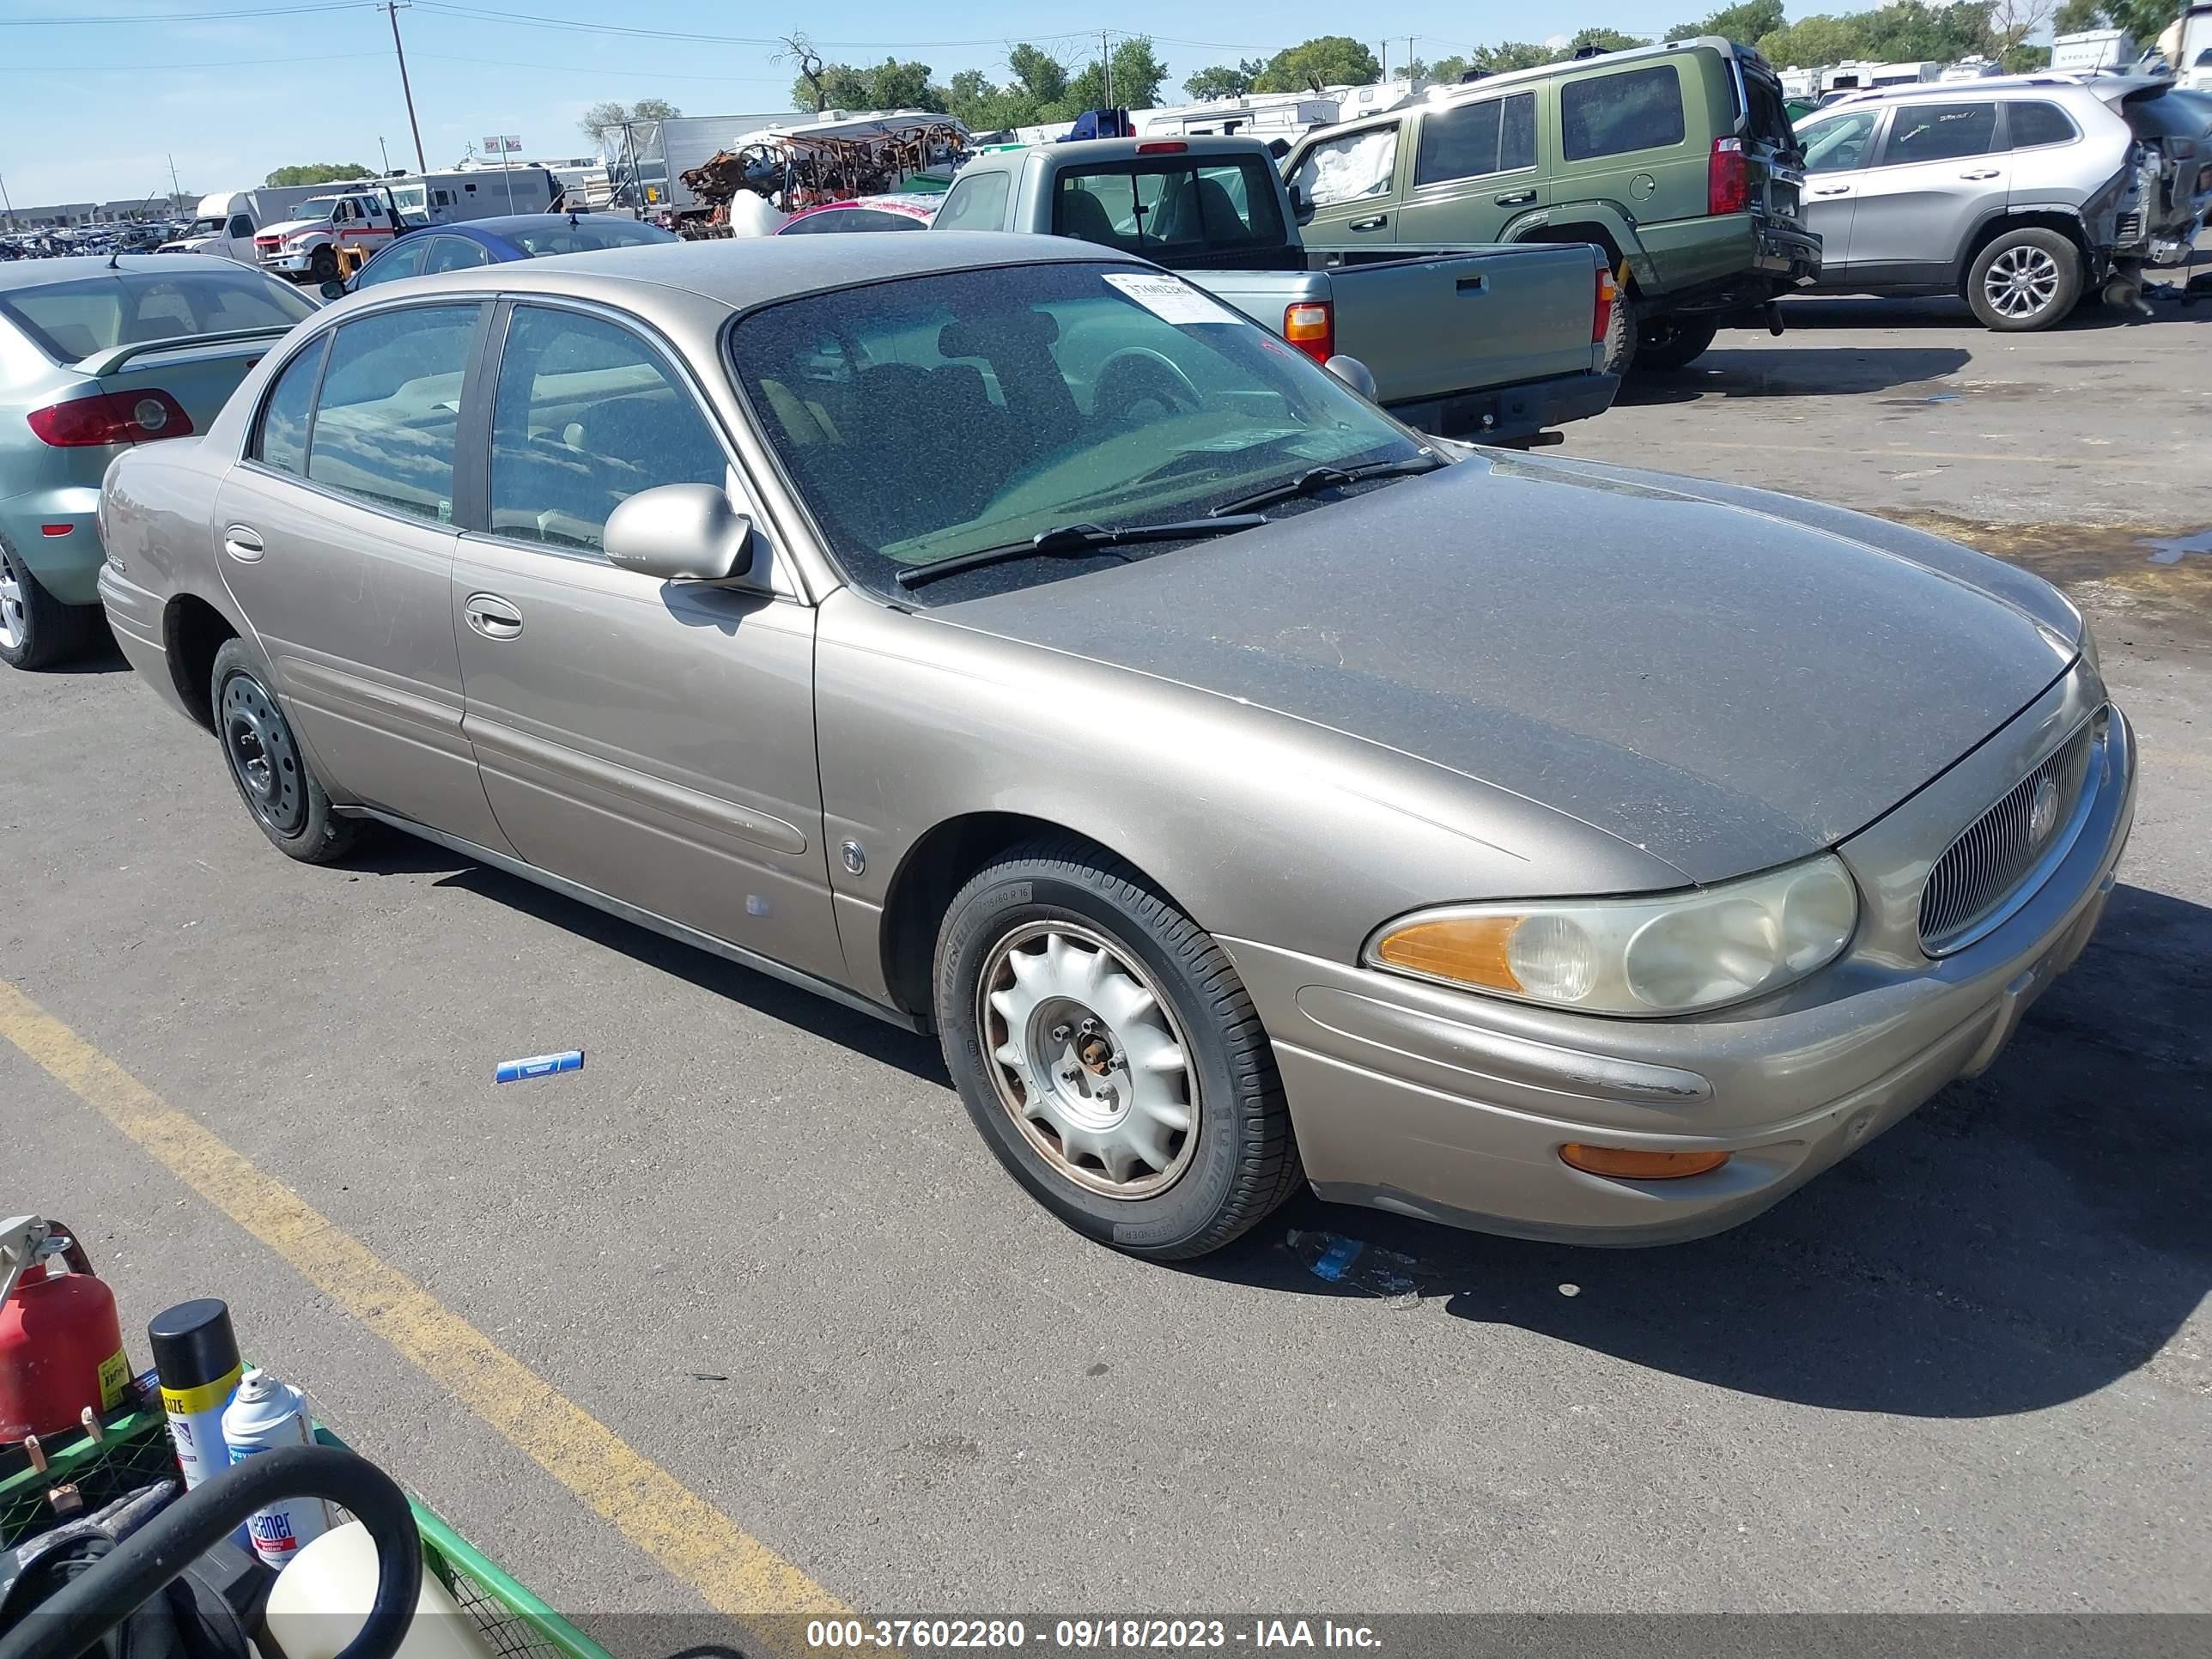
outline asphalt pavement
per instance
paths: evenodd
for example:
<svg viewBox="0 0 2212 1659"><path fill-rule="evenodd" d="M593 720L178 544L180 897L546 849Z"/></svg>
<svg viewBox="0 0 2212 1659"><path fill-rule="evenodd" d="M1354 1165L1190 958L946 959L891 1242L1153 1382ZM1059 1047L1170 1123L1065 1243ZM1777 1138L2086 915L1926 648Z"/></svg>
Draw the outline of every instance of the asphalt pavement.
<svg viewBox="0 0 2212 1659"><path fill-rule="evenodd" d="M1985 334L1958 307L1796 303L1784 338L1739 334L1573 434L1565 453L1724 476L1942 524L2064 580L2097 620L2109 680L2138 725L2146 765L2136 836L2104 929L2003 1056L1761 1219L1719 1239L1659 1251L1597 1252L1491 1239L1300 1199L1236 1249L1186 1268L1140 1264L1080 1241L1021 1195L972 1133L933 1045L396 836L341 869L289 864L254 830L206 737L167 712L114 657L55 676L0 678L0 976L772 1551L869 1612L2212 1611L2212 513L2203 487L2211 307L2024 337ZM702 1611L699 1588L518 1450L483 1402L397 1347L355 1297L328 1292L15 1048L0 1043L0 1197L74 1223L124 1301L126 1332L176 1298L227 1297L249 1350L309 1390L321 1413L522 1578L622 1651L668 1650L667 1629L629 1616ZM1316 1277L1290 1238L1320 1231L1403 1255L1410 1296ZM495 1087L498 1060L574 1048L580 1073Z"/></svg>

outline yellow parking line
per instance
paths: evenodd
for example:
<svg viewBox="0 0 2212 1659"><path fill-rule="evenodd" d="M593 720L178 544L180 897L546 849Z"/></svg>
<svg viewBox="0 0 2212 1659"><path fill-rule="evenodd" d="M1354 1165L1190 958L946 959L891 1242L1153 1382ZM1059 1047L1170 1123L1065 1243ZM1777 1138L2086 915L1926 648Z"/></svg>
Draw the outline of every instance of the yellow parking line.
<svg viewBox="0 0 2212 1659"><path fill-rule="evenodd" d="M190 1117L176 1109L4 980L0 980L0 1036L94 1108L202 1197L276 1253L333 1301L386 1341L715 1609L728 1615L847 1614L851 1609L796 1566L747 1533L428 1292ZM774 1628L796 1652L795 1626L781 1620Z"/></svg>

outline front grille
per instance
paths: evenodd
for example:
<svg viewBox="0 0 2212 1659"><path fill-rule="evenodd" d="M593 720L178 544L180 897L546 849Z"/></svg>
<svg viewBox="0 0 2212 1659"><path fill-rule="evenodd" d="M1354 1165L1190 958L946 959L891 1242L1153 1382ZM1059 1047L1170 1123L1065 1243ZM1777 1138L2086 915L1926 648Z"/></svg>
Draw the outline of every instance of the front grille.
<svg viewBox="0 0 2212 1659"><path fill-rule="evenodd" d="M1923 949L1932 955L1956 947L1978 926L1998 910L2020 889L2074 817L2103 721L2087 722L1958 837L1929 871L1921 897L1918 931Z"/></svg>

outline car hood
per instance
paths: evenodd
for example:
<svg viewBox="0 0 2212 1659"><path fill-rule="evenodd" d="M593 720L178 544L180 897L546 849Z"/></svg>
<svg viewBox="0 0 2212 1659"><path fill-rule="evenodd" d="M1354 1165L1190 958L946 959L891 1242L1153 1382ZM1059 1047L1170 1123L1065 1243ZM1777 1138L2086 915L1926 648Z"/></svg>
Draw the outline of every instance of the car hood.
<svg viewBox="0 0 2212 1659"><path fill-rule="evenodd" d="M1535 800L1644 849L1702 884L1778 865L1838 843L1930 781L2032 702L2077 654L2079 614L2046 583L1953 544L1863 516L1767 493L1620 469L1481 452L1462 464L1238 534L1082 576L943 607L941 619L1198 688L1359 737Z"/></svg>
<svg viewBox="0 0 2212 1659"><path fill-rule="evenodd" d="M273 236L283 238L309 230L329 228L331 222L325 218L313 220L300 219L281 222L276 224L261 227L256 233L258 237L264 238Z"/></svg>

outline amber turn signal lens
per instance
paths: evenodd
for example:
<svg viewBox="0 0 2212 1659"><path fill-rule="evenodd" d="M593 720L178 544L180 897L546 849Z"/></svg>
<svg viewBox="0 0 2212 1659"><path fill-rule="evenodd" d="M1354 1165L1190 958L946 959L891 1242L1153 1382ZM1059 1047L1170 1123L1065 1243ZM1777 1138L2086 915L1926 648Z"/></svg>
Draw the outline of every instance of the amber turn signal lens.
<svg viewBox="0 0 2212 1659"><path fill-rule="evenodd" d="M1468 918L1446 918L1413 923L1388 934L1374 946L1375 956L1384 964L1409 972L1515 993L1523 989L1508 961L1508 944L1522 918L1516 915L1493 915Z"/></svg>
<svg viewBox="0 0 2212 1659"><path fill-rule="evenodd" d="M1641 1180L1667 1180L1696 1176L1719 1168L1729 1161L1731 1154L1724 1151L1680 1152L1606 1147L1570 1142L1559 1148L1559 1158L1571 1167L1599 1176Z"/></svg>

